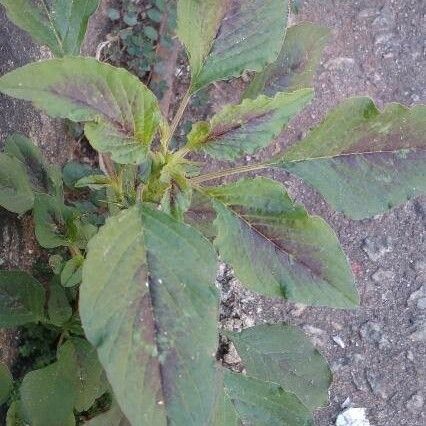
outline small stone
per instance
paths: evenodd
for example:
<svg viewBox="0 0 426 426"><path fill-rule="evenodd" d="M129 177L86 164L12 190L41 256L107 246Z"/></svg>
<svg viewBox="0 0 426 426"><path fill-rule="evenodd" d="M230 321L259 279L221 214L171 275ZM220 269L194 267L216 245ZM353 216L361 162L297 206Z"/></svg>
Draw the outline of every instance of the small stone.
<svg viewBox="0 0 426 426"><path fill-rule="evenodd" d="M372 321L368 321L362 325L360 329L360 334L363 339L368 343L375 343L380 347L378 348L384 349L390 347L391 345L387 337L383 334L382 328L379 324Z"/></svg>
<svg viewBox="0 0 426 426"><path fill-rule="evenodd" d="M337 70L342 69L346 67L351 67L353 66L355 62L353 58L347 57L339 57L329 60L324 66L325 68L329 70Z"/></svg>
<svg viewBox="0 0 426 426"><path fill-rule="evenodd" d="M231 365L241 364L241 359L236 350L235 346L231 343L229 343L228 352L224 355L223 359L226 364Z"/></svg>
<svg viewBox="0 0 426 426"><path fill-rule="evenodd" d="M361 248L373 262L375 262L382 258L386 254L393 250L391 246L388 238L380 238L374 239L367 237L363 241Z"/></svg>
<svg viewBox="0 0 426 426"><path fill-rule="evenodd" d="M363 10L359 12L358 16L360 19L364 19L373 17L377 15L378 11L374 8L366 8L368 9L363 9Z"/></svg>
<svg viewBox="0 0 426 426"><path fill-rule="evenodd" d="M413 362L414 360L414 355L412 351L410 350L408 350L406 356L409 361Z"/></svg>
<svg viewBox="0 0 426 426"><path fill-rule="evenodd" d="M412 396L408 401L407 400L406 406L409 411L415 413L421 411L423 407L424 403L424 399L422 395L418 393L413 395Z"/></svg>
<svg viewBox="0 0 426 426"><path fill-rule="evenodd" d="M351 401L350 397L347 397L341 405L341 408L346 408L350 407L351 403Z"/></svg>
<svg viewBox="0 0 426 426"><path fill-rule="evenodd" d="M426 309L426 297L424 298L422 298L417 301L417 306L418 308L424 310L422 309Z"/></svg>
<svg viewBox="0 0 426 426"><path fill-rule="evenodd" d="M411 294L408 300L409 305L410 304L414 302L417 302L418 304L418 301L425 298L426 296L426 284L423 284L420 288L412 293Z"/></svg>
<svg viewBox="0 0 426 426"><path fill-rule="evenodd" d="M321 329L314 327L310 325L306 325L302 327L304 331L312 336L312 341L314 345L320 346L324 346L326 342L327 338L325 331Z"/></svg>
<svg viewBox="0 0 426 426"><path fill-rule="evenodd" d="M373 282L374 281L378 283L386 283L392 280L393 280L394 276L393 272L388 270L384 270L380 268L372 275Z"/></svg>
<svg viewBox="0 0 426 426"><path fill-rule="evenodd" d="M394 35L391 33L384 33L379 35L375 38L374 44L375 42L376 46L378 44L385 44L389 42L393 37Z"/></svg>
<svg viewBox="0 0 426 426"><path fill-rule="evenodd" d="M370 426L370 423L366 416L366 408L349 408L343 412L339 414L336 420L336 426Z"/></svg>
<svg viewBox="0 0 426 426"><path fill-rule="evenodd" d="M345 344L341 337L339 336L333 336L332 338L335 343L343 349L345 348Z"/></svg>
<svg viewBox="0 0 426 426"><path fill-rule="evenodd" d="M294 309L290 312L293 316L297 317L301 316L306 309L306 305L298 303L295 303L294 305Z"/></svg>
<svg viewBox="0 0 426 426"><path fill-rule="evenodd" d="M367 381L370 386L370 387L374 394L382 398L383 399L387 399L388 397L386 390L381 377L377 374L367 370L366 375Z"/></svg>
<svg viewBox="0 0 426 426"><path fill-rule="evenodd" d="M410 338L414 341L422 342L426 341L426 319L422 318L419 318L414 324L415 330L410 336Z"/></svg>

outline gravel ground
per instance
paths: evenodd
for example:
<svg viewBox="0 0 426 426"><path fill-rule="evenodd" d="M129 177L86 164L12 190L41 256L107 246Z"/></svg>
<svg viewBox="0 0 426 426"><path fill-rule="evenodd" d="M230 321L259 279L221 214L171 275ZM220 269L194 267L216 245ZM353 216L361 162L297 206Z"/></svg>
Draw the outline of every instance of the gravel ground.
<svg viewBox="0 0 426 426"><path fill-rule="evenodd" d="M426 271L425 246L426 202L420 199L408 203L387 214L363 221L352 221L332 211L316 193L296 179L282 173L273 176L286 183L292 195L312 212L325 217L336 231L353 267L361 297L361 307L356 311L309 308L260 297L244 290L228 270L220 279L223 289L223 326L238 329L259 323L285 321L302 327L329 361L334 374L329 407L319 410L316 415L316 426L334 425L338 414L348 407L364 407L370 424L378 426L420 426L426 423L424 407L426 338ZM422 1L387 1L381 0L353 1L308 0L303 2L301 12L292 18L294 22L306 20L328 26L333 32L315 80L316 100L300 118L293 122L290 130L279 141L280 148L297 140L303 133L299 129L308 129L320 120L329 108L350 95L370 95L381 107L385 103L394 101L409 105L426 101L426 71L424 51L426 2ZM226 361L234 362L232 352Z"/></svg>

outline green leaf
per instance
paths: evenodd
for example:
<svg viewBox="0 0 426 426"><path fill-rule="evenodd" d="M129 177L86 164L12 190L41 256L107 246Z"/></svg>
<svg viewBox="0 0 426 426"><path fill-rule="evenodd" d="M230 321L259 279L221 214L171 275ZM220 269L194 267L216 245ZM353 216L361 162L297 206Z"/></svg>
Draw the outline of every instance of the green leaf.
<svg viewBox="0 0 426 426"><path fill-rule="evenodd" d="M32 143L32 141L23 135L19 134L13 134L7 138L4 150L10 157L14 157L22 163L26 171L32 187L33 191L49 193L53 195L62 195L62 181L60 169L55 166L47 164L40 149Z"/></svg>
<svg viewBox="0 0 426 426"><path fill-rule="evenodd" d="M291 93L278 93L273 99L265 96L259 96L256 100L246 99L239 105L228 105L211 119L210 123L196 123L188 136L188 148L195 150L201 150L215 158L225 160L234 160L246 154L252 154L258 150L267 146L281 133L283 129L296 114L311 101L313 94L312 89L304 89Z"/></svg>
<svg viewBox="0 0 426 426"><path fill-rule="evenodd" d="M210 244L193 229L174 220L169 216L148 205L137 205L111 218L89 244L87 257L83 271L83 281L80 291L80 313L87 338L98 350L100 360L104 367L119 405L132 424L145 424L166 425L168 417L176 424L194 425L208 424L213 412L219 383L214 385L217 374L215 360L218 338L217 326L218 310L218 295L213 285L216 273L216 255Z"/></svg>
<svg viewBox="0 0 426 426"><path fill-rule="evenodd" d="M38 194L36 198L34 205L33 213L35 225L35 232L37 240L42 247L47 248L54 248L60 246L68 246L70 243L67 226L75 216L75 212L73 208L65 206L63 203L56 198L45 194Z"/></svg>
<svg viewBox="0 0 426 426"><path fill-rule="evenodd" d="M88 176L98 173L100 173L100 170L92 168L90 165L82 163L75 161L71 161L64 166L62 172L63 176L63 180L66 186L71 189L75 189L75 184L81 179Z"/></svg>
<svg viewBox="0 0 426 426"><path fill-rule="evenodd" d="M192 0L179 0L177 4L177 18L178 22L177 33L188 53L192 76L198 75L202 68L204 62L211 49L212 45L220 26L220 22L226 10L226 4L224 0L206 0L202 1Z"/></svg>
<svg viewBox="0 0 426 426"><path fill-rule="evenodd" d="M48 1L44 0L0 0L0 3L5 7L9 19L22 29L30 33L33 38L40 43L48 46L56 56L73 55L79 54L81 44L84 38L89 18L94 13L98 6L100 0L52 0Z"/></svg>
<svg viewBox="0 0 426 426"><path fill-rule="evenodd" d="M87 187L91 189L96 190L104 188L111 185L111 178L105 175L90 175L81 178L74 184L75 188L80 188Z"/></svg>
<svg viewBox="0 0 426 426"><path fill-rule="evenodd" d="M11 404L7 412L6 419L6 426L25 426L25 422L22 419L22 413L21 415L22 410L20 401L19 401L14 400Z"/></svg>
<svg viewBox="0 0 426 426"><path fill-rule="evenodd" d="M191 90L194 92L214 81L227 79L233 77L239 77L245 70L260 71L267 65L275 61L283 44L288 14L288 0L255 0L237 1L215 0L204 1L192 0L180 0L178 4L178 34L188 53L191 67L192 77Z"/></svg>
<svg viewBox="0 0 426 426"><path fill-rule="evenodd" d="M294 394L284 391L278 384L262 381L242 374L232 373L228 371L225 375L225 391L229 398L232 402L243 424L261 426L313 426L314 424L312 416L308 409L304 406ZM226 422L222 426L229 426Z"/></svg>
<svg viewBox="0 0 426 426"><path fill-rule="evenodd" d="M382 213L416 196L426 193L426 107L421 105L410 109L398 104L389 104L383 111L379 111L370 98L352 98L332 110L321 124L312 131L306 138L289 149L284 156L270 162L295 174L310 184L322 194L332 207L354 219L361 219Z"/></svg>
<svg viewBox="0 0 426 426"><path fill-rule="evenodd" d="M107 412L103 413L84 423L84 426L131 426L130 424L122 412L118 404L114 400L111 407Z"/></svg>
<svg viewBox="0 0 426 426"><path fill-rule="evenodd" d="M241 333L226 332L226 336L230 338L235 346L248 375L257 379L278 384L287 391L293 393L312 411L328 403L328 391L332 378L331 372L326 361L299 329L285 324L278 324L272 325L264 324L243 330Z"/></svg>
<svg viewBox="0 0 426 426"><path fill-rule="evenodd" d="M277 93L283 91L289 92L306 87L312 87L316 69L321 59L322 53L329 38L330 32L327 28L312 23L304 22L287 29L285 41L277 60L263 71L255 76L245 92L244 96L250 98L255 98L262 93L272 97Z"/></svg>
<svg viewBox="0 0 426 426"><path fill-rule="evenodd" d="M161 205L162 211L170 215L179 221L183 221L184 215L190 206L191 202L192 192L192 188L188 183L184 182L180 182L176 180L171 180L169 188L165 192L163 196L161 201Z"/></svg>
<svg viewBox="0 0 426 426"><path fill-rule="evenodd" d="M4 364L0 362L0 405L4 404L8 399L13 387L13 379L10 372L8 367Z"/></svg>
<svg viewBox="0 0 426 426"><path fill-rule="evenodd" d="M9 155L0 153L0 206L14 213L22 214L31 209L34 203L34 194L32 190L30 182L25 169L21 162L15 158L10 157Z"/></svg>
<svg viewBox="0 0 426 426"><path fill-rule="evenodd" d="M75 399L75 384L72 369L73 365L66 366L62 363L56 362L46 367L38 370L32 371L25 376L20 388L20 392L22 407L22 414L25 421L33 426L75 426L75 418L73 412L73 407Z"/></svg>
<svg viewBox="0 0 426 426"><path fill-rule="evenodd" d="M319 217L311 216L300 206L294 204L280 184L265 178L257 178L250 180L244 180L222 187L206 189L206 193L214 198L214 207L217 213L215 223L218 233L215 242L223 259L232 265L238 278L252 290L271 297L284 297L292 301L312 305L324 305L339 308L355 308L358 303L358 296L348 262L332 229Z"/></svg>
<svg viewBox="0 0 426 426"><path fill-rule="evenodd" d="M64 267L61 273L61 282L62 286L67 287L73 287L81 283L82 279L82 270L84 262L84 256L75 256L66 262Z"/></svg>
<svg viewBox="0 0 426 426"><path fill-rule="evenodd" d="M80 338L72 338L60 347L58 354L58 362L66 368L71 365L74 380L75 398L74 403L74 407L77 412L87 411L101 395L106 392L108 386L104 376L104 372L97 355L96 349L85 340Z"/></svg>
<svg viewBox="0 0 426 426"><path fill-rule="evenodd" d="M55 277L50 284L49 288L48 311L49 321L54 325L59 327L63 325L68 321L69 321L72 315L72 309L69 303L65 290L59 283L57 278Z"/></svg>
<svg viewBox="0 0 426 426"><path fill-rule="evenodd" d="M31 276L24 272L18 271L0 271L0 327L14 327L33 322L37 322L43 319L44 315L45 292L43 286Z"/></svg>
<svg viewBox="0 0 426 426"><path fill-rule="evenodd" d="M94 148L102 152L109 152L114 162L138 164L145 160L150 146L162 119L157 100L150 90L128 71L114 67L91 58L75 57L67 57L62 59L55 59L31 64L13 71L0 78L0 91L14 97L30 101L53 117L65 118L79 122L86 122L85 133Z"/></svg>

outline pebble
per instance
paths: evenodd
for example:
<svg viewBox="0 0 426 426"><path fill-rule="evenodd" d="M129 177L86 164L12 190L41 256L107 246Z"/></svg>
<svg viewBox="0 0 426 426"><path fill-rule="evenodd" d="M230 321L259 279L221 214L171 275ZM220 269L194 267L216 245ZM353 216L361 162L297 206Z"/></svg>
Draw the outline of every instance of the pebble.
<svg viewBox="0 0 426 426"><path fill-rule="evenodd" d="M335 343L343 349L345 348L345 344L341 337L339 336L333 336L332 338Z"/></svg>
<svg viewBox="0 0 426 426"><path fill-rule="evenodd" d="M424 342L426 341L426 319L424 318L418 318L420 319L416 320L414 324L415 330L410 336L410 337L413 341Z"/></svg>
<svg viewBox="0 0 426 426"><path fill-rule="evenodd" d="M387 399L388 395L386 391L384 386L382 377L378 376L380 375L371 371L367 371L366 374L367 381L373 393L383 399Z"/></svg>
<svg viewBox="0 0 426 426"><path fill-rule="evenodd" d="M372 321L368 321L362 325L360 329L360 334L363 339L368 343L374 343L378 345L382 349L386 348L391 346L391 345L387 337L383 334L382 328L379 324Z"/></svg>
<svg viewBox="0 0 426 426"><path fill-rule="evenodd" d="M374 239L367 237L363 241L361 248L367 255L371 261L375 262L382 258L386 254L393 250L390 244L389 239L384 237L380 238Z"/></svg>
<svg viewBox="0 0 426 426"><path fill-rule="evenodd" d="M392 271L381 269L383 268L379 268L372 276L373 281L377 282L378 283L385 283L394 279L394 274Z"/></svg>
<svg viewBox="0 0 426 426"><path fill-rule="evenodd" d="M424 284L417 290L416 290L412 293L411 294L408 300L409 305L410 304L414 302L418 302L423 299L426 298L426 284Z"/></svg>
<svg viewBox="0 0 426 426"><path fill-rule="evenodd" d="M228 364L229 365L236 365L241 363L241 359L236 350L235 346L230 342L229 344L228 351L224 356L223 358L224 362Z"/></svg>
<svg viewBox="0 0 426 426"><path fill-rule="evenodd" d="M329 70L337 70L342 69L346 67L352 67L355 63L354 59L349 57L338 57L330 60L324 65L325 68Z"/></svg>
<svg viewBox="0 0 426 426"><path fill-rule="evenodd" d="M370 423L366 416L366 408L348 408L348 409L339 414L336 420L335 426L370 426Z"/></svg>
<svg viewBox="0 0 426 426"><path fill-rule="evenodd" d="M421 411L423 407L424 403L424 399L422 395L418 393L416 394L415 394L407 401L406 406L409 411L415 413Z"/></svg>

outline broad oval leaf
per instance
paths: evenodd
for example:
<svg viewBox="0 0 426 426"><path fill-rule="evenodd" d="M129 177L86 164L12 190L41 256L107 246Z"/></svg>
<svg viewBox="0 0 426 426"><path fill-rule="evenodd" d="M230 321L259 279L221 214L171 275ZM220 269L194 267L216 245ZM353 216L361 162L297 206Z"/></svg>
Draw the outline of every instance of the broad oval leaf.
<svg viewBox="0 0 426 426"><path fill-rule="evenodd" d="M22 214L31 209L34 203L34 196L28 176L27 176L25 168L19 160L6 154L0 153L0 206L14 213Z"/></svg>
<svg viewBox="0 0 426 426"><path fill-rule="evenodd" d="M288 28L283 46L277 60L260 73L256 74L252 81L245 92L243 97L254 98L263 93L268 96L272 96L281 91L292 91L306 87L312 87L314 74L321 59L321 56L329 37L330 31L326 28L309 22L305 22Z"/></svg>
<svg viewBox="0 0 426 426"><path fill-rule="evenodd" d="M6 154L19 160L26 170L32 189L36 192L40 192L49 193L53 195L62 195L62 182L60 169L55 166L48 164L44 158L42 153L38 147L32 143L33 142L22 134L13 134L6 139L4 151Z"/></svg>
<svg viewBox="0 0 426 426"><path fill-rule="evenodd" d="M84 262L84 257L80 255L77 255L66 262L61 272L60 278L62 286L67 287L73 287L81 283L82 279L82 270Z"/></svg>
<svg viewBox="0 0 426 426"><path fill-rule="evenodd" d="M311 414L295 395L282 389L282 387L274 383L258 380L252 377L227 371L224 379L226 396L231 400L240 419L243 424L261 426L314 426L313 419ZM224 423L219 426L230 426L237 423Z"/></svg>
<svg viewBox="0 0 426 426"><path fill-rule="evenodd" d="M272 162L305 180L321 193L333 208L354 219L361 219L382 213L416 196L426 193L426 106L419 105L410 109L398 104L390 104L381 113L371 99L362 97L349 99L330 112L324 121L309 134L306 138L289 149L282 158Z"/></svg>
<svg viewBox="0 0 426 426"><path fill-rule="evenodd" d="M35 199L33 214L35 225L35 233L38 243L45 248L53 248L61 246L68 246L71 242L68 228L76 214L73 208L64 205L62 201L55 197L50 196L46 194L38 194Z"/></svg>
<svg viewBox="0 0 426 426"><path fill-rule="evenodd" d="M239 105L228 105L211 119L210 123L196 123L188 136L188 148L195 150L200 149L215 158L226 160L234 160L246 154L252 154L259 149L266 147L275 138L279 135L288 122L312 100L313 94L313 89L304 89L291 93L280 93L272 98L261 96L254 100L246 99Z"/></svg>
<svg viewBox="0 0 426 426"><path fill-rule="evenodd" d="M197 0L180 0L178 4L178 34L187 49L190 60L192 75L191 91L196 91L212 82L240 76L245 70L260 71L267 65L275 61L283 44L288 14L288 0L210 0L205 2Z"/></svg>
<svg viewBox="0 0 426 426"><path fill-rule="evenodd" d="M203 65L204 61L210 50L219 28L221 20L226 9L226 2L223 0L206 0L202 1L192 0L178 0L177 7L177 17L178 23L177 32L180 39L186 48L188 54L191 71L193 76L198 75Z"/></svg>
<svg viewBox="0 0 426 426"><path fill-rule="evenodd" d="M44 314L45 292L43 287L40 283L27 273L19 271L0 271L0 327L14 327L33 322L38 322L44 318Z"/></svg>
<svg viewBox="0 0 426 426"><path fill-rule="evenodd" d="M248 375L257 379L275 383L282 386L286 391L294 393L309 409L313 410L328 403L328 389L331 383L332 375L325 359L298 328L285 324L276 324L272 325L264 324L245 329L240 333L226 332L226 336L230 338L236 348Z"/></svg>
<svg viewBox="0 0 426 426"><path fill-rule="evenodd" d="M20 388L21 404L22 409L20 413L25 421L32 426L75 426L76 423L73 411L73 407L75 398L75 389L72 369L73 365L65 366L59 362L55 362L47 367L29 372L24 378Z"/></svg>
<svg viewBox="0 0 426 426"><path fill-rule="evenodd" d="M100 0L0 0L0 4L5 6L7 14L10 20L18 26L29 33L36 40L40 43L48 46L56 56L73 55L79 54L81 44L84 38L89 18L94 13L98 6Z"/></svg>
<svg viewBox="0 0 426 426"><path fill-rule="evenodd" d="M0 405L4 404L8 399L13 387L13 379L8 367L4 364L0 362Z"/></svg>
<svg viewBox="0 0 426 426"><path fill-rule="evenodd" d="M312 305L324 305L339 308L355 308L359 300L349 264L335 234L325 221L318 217L311 216L300 206L295 205L280 184L265 178L257 178L252 180L244 180L222 187L206 189L206 193L214 198L214 207L217 213L215 223L218 233L215 242L223 259L232 265L238 278L252 290L268 296L277 297L284 297L292 301Z"/></svg>
<svg viewBox="0 0 426 426"><path fill-rule="evenodd" d="M121 409L132 424L147 424L166 425L168 417L175 424L195 425L208 424L213 413L219 387L215 357L218 340L217 324L218 310L218 297L213 284L216 272L216 255L210 244L195 230L148 205L137 205L109 219L89 245L87 258L83 270L83 281L80 294L80 313L87 338L98 349L98 353Z"/></svg>
<svg viewBox="0 0 426 426"><path fill-rule="evenodd" d="M62 345L58 352L58 361L63 367L71 369L74 384L73 385L75 392L74 407L77 412L87 411L95 403L96 399L103 395L108 390L108 384L104 375L104 371L98 359L96 349L84 339L73 337Z"/></svg>
<svg viewBox="0 0 426 426"><path fill-rule="evenodd" d="M72 309L70 305L64 288L59 284L59 278L55 276L55 277L51 282L49 288L48 310L49 322L54 325L59 327L64 325L68 321L71 319L72 313Z"/></svg>
<svg viewBox="0 0 426 426"><path fill-rule="evenodd" d="M102 63L92 58L74 57L67 57L62 59L54 59L28 65L13 71L0 78L0 91L14 97L30 101L53 117L67 118L73 121L86 122L85 133L94 148L102 152L109 152L114 162L138 164L146 159L149 148L162 120L157 100L150 90L128 71Z"/></svg>

